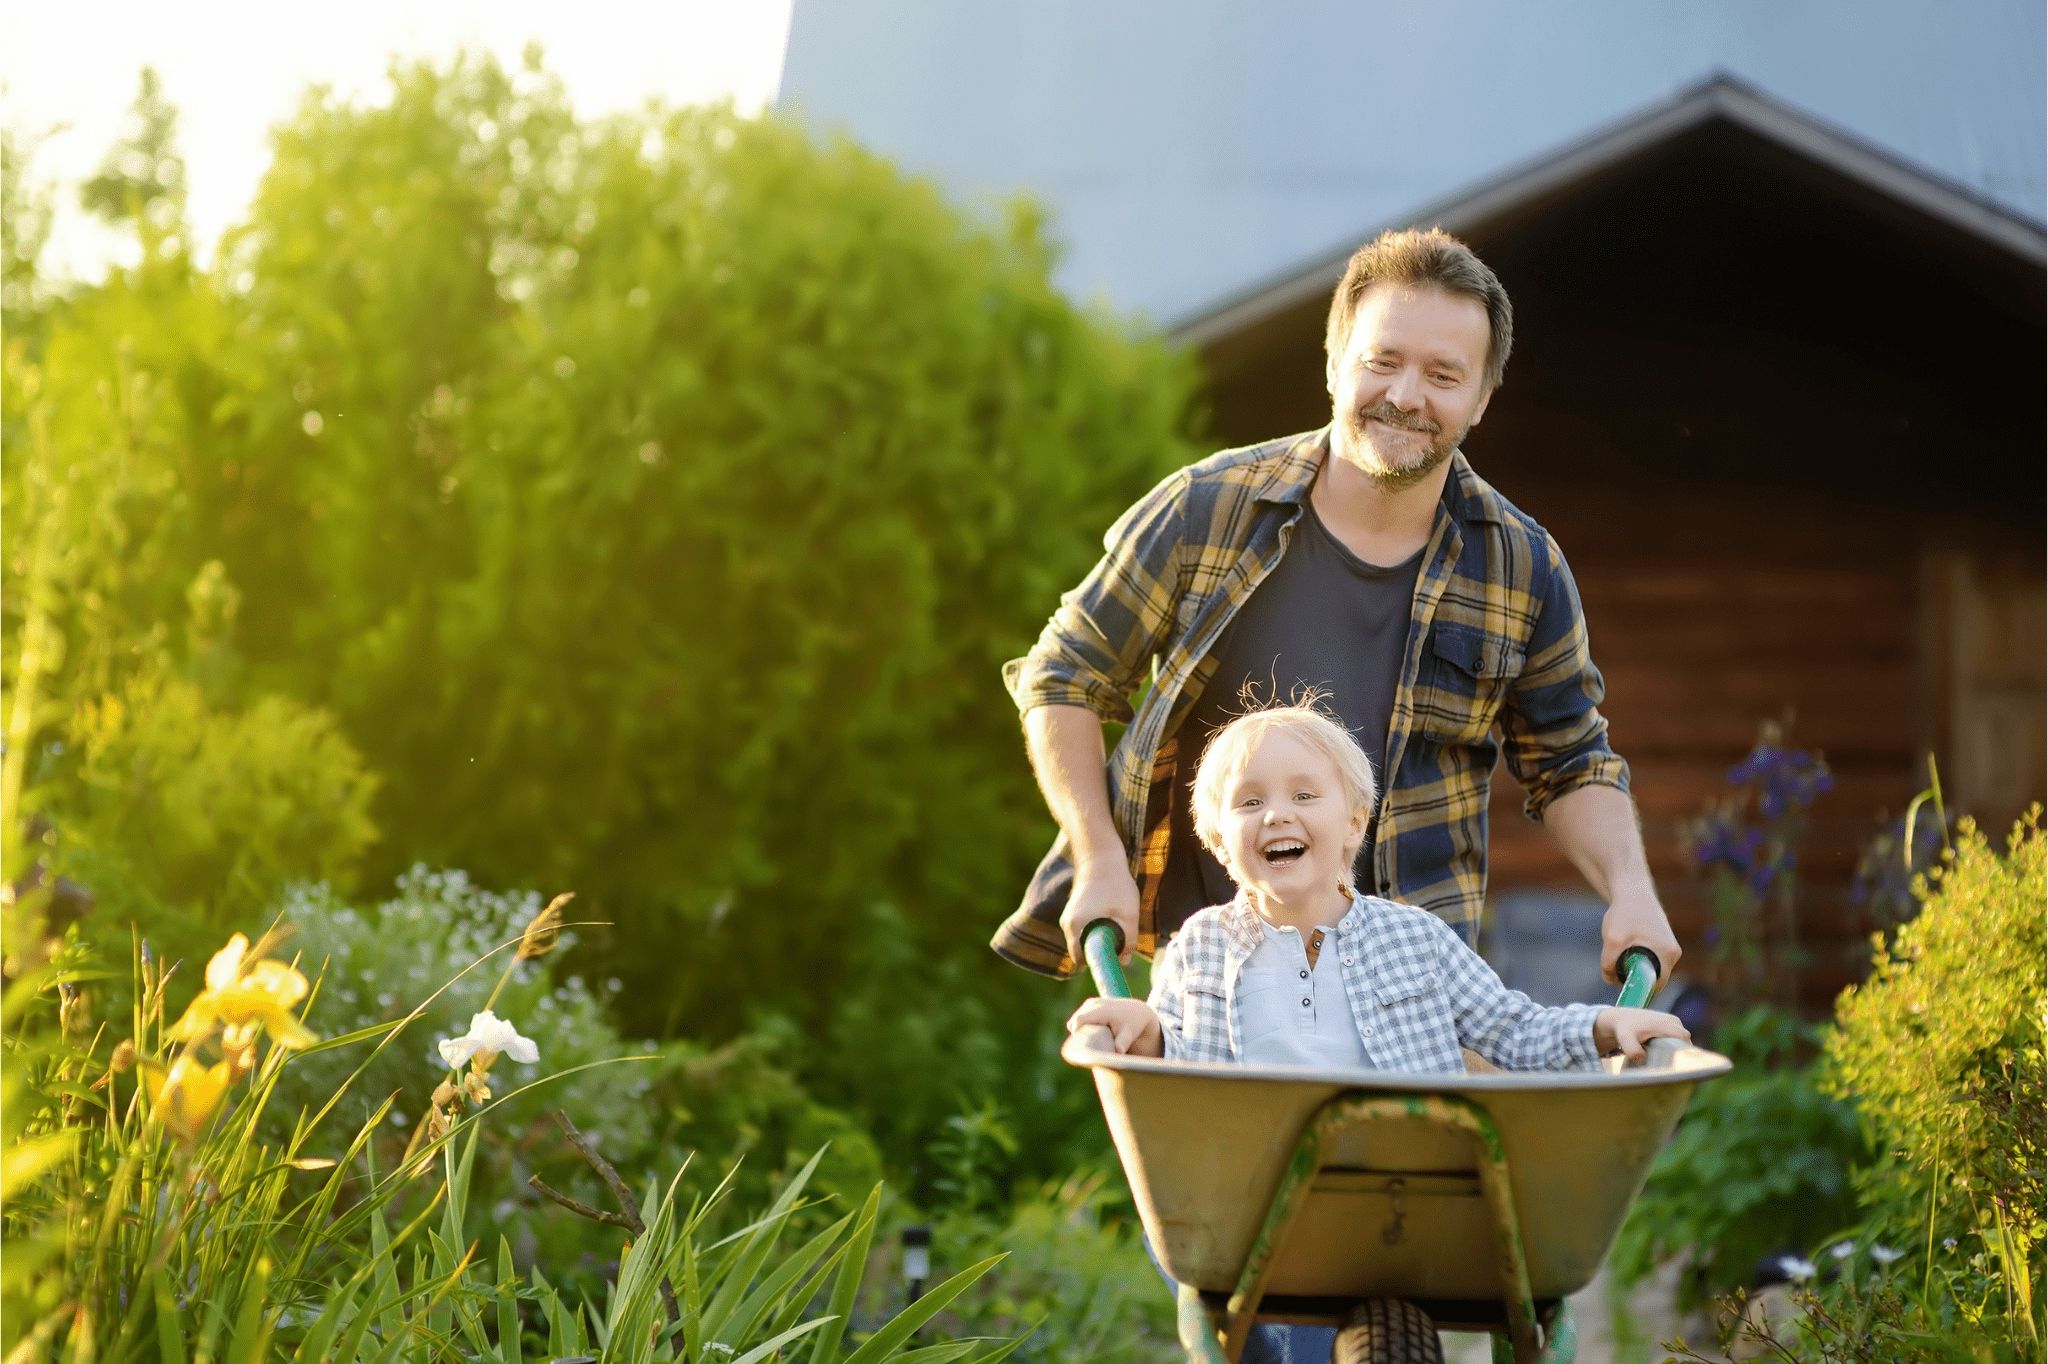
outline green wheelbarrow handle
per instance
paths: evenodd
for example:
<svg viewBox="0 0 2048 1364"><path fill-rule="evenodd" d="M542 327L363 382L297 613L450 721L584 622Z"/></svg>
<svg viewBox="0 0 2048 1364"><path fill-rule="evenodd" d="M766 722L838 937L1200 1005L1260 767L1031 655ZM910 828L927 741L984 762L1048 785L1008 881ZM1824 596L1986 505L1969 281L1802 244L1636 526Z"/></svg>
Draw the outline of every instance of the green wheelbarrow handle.
<svg viewBox="0 0 2048 1364"><path fill-rule="evenodd" d="M1111 998L1131 998L1132 994L1119 960L1123 945L1122 934L1112 920L1102 919L1093 922L1083 932L1083 952L1100 995ZM1638 945L1625 949L1619 961L1624 984L1617 1000L1617 1007L1638 1008L1646 1006L1661 973L1661 964L1652 949Z"/></svg>
<svg viewBox="0 0 2048 1364"><path fill-rule="evenodd" d="M1641 1008L1646 1007L1661 974L1661 964L1655 953L1647 947L1636 945L1625 949L1620 958L1619 970L1624 982L1617 1001L1617 1008Z"/></svg>
<svg viewBox="0 0 2048 1364"><path fill-rule="evenodd" d="M1108 998L1132 998L1132 993L1119 960L1123 946L1123 935L1115 923L1107 919L1098 919L1089 924L1082 934L1083 952L1099 993Z"/></svg>

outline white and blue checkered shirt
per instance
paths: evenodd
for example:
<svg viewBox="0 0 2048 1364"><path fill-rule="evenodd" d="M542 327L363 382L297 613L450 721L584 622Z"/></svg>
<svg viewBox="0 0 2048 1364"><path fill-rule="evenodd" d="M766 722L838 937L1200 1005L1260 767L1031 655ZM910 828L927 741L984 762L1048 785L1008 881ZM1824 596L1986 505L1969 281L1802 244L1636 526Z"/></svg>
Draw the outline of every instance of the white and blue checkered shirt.
<svg viewBox="0 0 2048 1364"><path fill-rule="evenodd" d="M1599 1064L1592 1030L1599 1008L1581 1003L1548 1008L1505 986L1491 968L1441 919L1428 911L1358 894L1322 951L1337 953L1346 994L1373 1068L1392 1071L1461 1072L1463 1045L1504 1070L1595 1069ZM1149 1002L1160 1018L1166 1058L1225 1062L1242 1059L1243 1022L1236 994L1243 966L1264 939L1259 919L1243 896L1193 915L1155 959Z"/></svg>

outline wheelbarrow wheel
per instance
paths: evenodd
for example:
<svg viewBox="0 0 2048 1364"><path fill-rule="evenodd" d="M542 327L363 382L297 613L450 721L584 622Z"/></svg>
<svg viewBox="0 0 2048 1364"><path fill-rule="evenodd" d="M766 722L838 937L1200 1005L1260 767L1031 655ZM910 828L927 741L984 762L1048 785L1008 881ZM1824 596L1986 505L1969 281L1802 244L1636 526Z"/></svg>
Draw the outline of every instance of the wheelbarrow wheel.
<svg viewBox="0 0 2048 1364"><path fill-rule="evenodd" d="M1439 1337L1431 1317L1414 1303L1396 1299L1375 1299L1358 1304L1337 1338L1331 1364L1442 1364L1443 1356Z"/></svg>

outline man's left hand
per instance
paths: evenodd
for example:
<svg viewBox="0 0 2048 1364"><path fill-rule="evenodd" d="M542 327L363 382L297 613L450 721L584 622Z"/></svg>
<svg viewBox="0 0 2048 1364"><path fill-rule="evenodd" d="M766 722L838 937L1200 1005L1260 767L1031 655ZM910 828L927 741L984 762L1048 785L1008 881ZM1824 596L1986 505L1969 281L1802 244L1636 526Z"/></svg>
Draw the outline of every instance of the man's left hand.
<svg viewBox="0 0 2048 1364"><path fill-rule="evenodd" d="M1661 969L1658 987L1668 980L1682 954L1667 917L1653 890L1646 886L1616 893L1602 920L1602 971L1604 979L1611 984L1621 984L1616 965L1621 955L1628 947L1640 945L1655 953Z"/></svg>

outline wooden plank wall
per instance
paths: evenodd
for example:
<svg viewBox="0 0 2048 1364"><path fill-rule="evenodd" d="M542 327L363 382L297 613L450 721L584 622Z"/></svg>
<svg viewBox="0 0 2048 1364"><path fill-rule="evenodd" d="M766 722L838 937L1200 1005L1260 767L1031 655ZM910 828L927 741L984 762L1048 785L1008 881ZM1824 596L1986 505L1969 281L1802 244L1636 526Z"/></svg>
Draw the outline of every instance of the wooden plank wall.
<svg viewBox="0 0 2048 1364"><path fill-rule="evenodd" d="M1624 508L1598 489L1526 488L1523 504L1552 530L1572 563L1607 689L1612 741L1629 762L1654 873L1686 950L1704 965L1709 911L1704 880L1686 853L1686 829L1711 803L1732 793L1726 774L1755 744L1761 722L1790 715L1792 744L1823 751L1836 785L1814 805L1802 866L1802 921L1813 960L1802 986L1803 1000L1819 1008L1861 973L1871 921L1848 898L1859 854L1924 784L1924 753L1933 736L1923 699L1921 546L1903 508L1840 509L1819 520L1798 500L1679 488L1637 491ZM1493 803L1492 888L1582 884L1546 836L1520 813L1521 790L1502 770Z"/></svg>

